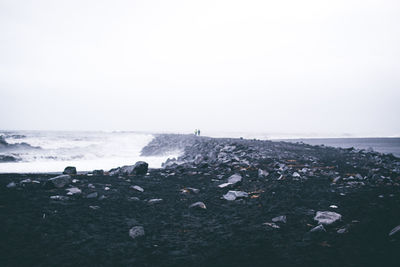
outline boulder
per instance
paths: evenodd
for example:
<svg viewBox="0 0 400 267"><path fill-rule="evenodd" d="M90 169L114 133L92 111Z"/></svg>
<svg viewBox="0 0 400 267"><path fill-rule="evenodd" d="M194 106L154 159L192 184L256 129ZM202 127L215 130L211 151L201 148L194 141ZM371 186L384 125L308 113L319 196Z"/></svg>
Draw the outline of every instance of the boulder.
<svg viewBox="0 0 400 267"><path fill-rule="evenodd" d="M316 215L314 218L314 220L318 221L319 224L329 225L341 219L342 216L339 214L335 212L327 211L317 211Z"/></svg>
<svg viewBox="0 0 400 267"><path fill-rule="evenodd" d="M71 176L69 175L60 175L49 179L46 184L57 188L61 188L70 183L71 183Z"/></svg>
<svg viewBox="0 0 400 267"><path fill-rule="evenodd" d="M148 163L147 163L143 161L138 161L133 165L125 166L113 169L109 171L109 174L113 176L120 175L142 175L147 173L148 169Z"/></svg>
<svg viewBox="0 0 400 267"><path fill-rule="evenodd" d="M64 169L63 174L72 175L76 175L77 173L76 167L70 166L69 166Z"/></svg>
<svg viewBox="0 0 400 267"><path fill-rule="evenodd" d="M135 166L134 164L134 168L133 170L134 174L141 175L143 175L147 173L148 169L148 163L147 163L143 161L138 161L140 162L136 162Z"/></svg>
<svg viewBox="0 0 400 267"><path fill-rule="evenodd" d="M134 226L136 227L132 227L129 231L129 236L133 239L137 238L138 237L143 236L145 235L144 228L141 226Z"/></svg>

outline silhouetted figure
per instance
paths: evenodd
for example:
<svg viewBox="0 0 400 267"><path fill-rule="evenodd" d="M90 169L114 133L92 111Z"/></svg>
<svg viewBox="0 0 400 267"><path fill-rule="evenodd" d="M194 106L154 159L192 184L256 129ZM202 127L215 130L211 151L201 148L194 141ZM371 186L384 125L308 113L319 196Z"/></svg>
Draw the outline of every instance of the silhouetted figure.
<svg viewBox="0 0 400 267"><path fill-rule="evenodd" d="M200 136L200 129L197 130L197 135Z"/></svg>

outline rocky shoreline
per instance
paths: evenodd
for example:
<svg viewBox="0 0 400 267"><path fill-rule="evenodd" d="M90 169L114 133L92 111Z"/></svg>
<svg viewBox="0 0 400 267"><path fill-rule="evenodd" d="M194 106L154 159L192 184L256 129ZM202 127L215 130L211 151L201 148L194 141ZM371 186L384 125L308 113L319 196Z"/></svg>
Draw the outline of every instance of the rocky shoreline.
<svg viewBox="0 0 400 267"><path fill-rule="evenodd" d="M74 265L121 266L374 266L399 266L397 255L400 245L400 180L400 159L393 156L369 151L256 140L211 138L188 135L158 135L142 152L143 156L160 155L179 150L184 151L179 158L167 160L161 169L148 169L144 162L107 171L97 170L91 173L80 174L70 168L67 173L58 178L50 174L0 174L0 248L0 265L5 266L70 266Z"/></svg>

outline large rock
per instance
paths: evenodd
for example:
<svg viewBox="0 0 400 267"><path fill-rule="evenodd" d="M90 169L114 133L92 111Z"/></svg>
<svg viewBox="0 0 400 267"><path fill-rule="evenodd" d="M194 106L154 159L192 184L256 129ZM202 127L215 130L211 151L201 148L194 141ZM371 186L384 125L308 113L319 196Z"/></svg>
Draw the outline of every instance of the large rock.
<svg viewBox="0 0 400 267"><path fill-rule="evenodd" d="M144 228L141 226L134 226L136 227L132 227L129 231L129 236L133 239L137 238L138 237L143 236L145 235Z"/></svg>
<svg viewBox="0 0 400 267"><path fill-rule="evenodd" d="M72 175L76 175L77 173L76 167L70 166L69 166L64 169L63 174Z"/></svg>
<svg viewBox="0 0 400 267"><path fill-rule="evenodd" d="M56 187L57 188L61 188L68 184L70 184L72 180L70 175L61 175L49 179L46 184L52 186Z"/></svg>
<svg viewBox="0 0 400 267"><path fill-rule="evenodd" d="M314 218L314 220L318 221L319 224L329 225L341 219L342 216L339 214L335 212L327 211L317 211L316 215Z"/></svg>
<svg viewBox="0 0 400 267"><path fill-rule="evenodd" d="M143 175L147 173L148 169L148 163L147 163L143 161L138 161L140 162L136 162L135 166L134 164L134 168L133 170L134 174L141 175Z"/></svg>
<svg viewBox="0 0 400 267"><path fill-rule="evenodd" d="M143 161L138 161L133 165L125 166L117 168L110 170L109 174L113 176L116 175L142 175L147 173L148 169L148 163L147 163Z"/></svg>

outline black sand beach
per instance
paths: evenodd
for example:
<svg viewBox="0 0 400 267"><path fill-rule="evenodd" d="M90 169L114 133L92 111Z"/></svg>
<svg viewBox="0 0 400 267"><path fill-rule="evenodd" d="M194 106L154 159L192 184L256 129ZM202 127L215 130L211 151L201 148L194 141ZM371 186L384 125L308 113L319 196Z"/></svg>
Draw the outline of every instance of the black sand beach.
<svg viewBox="0 0 400 267"><path fill-rule="evenodd" d="M55 174L0 174L0 266L301 266L399 266L400 231L392 230L400 224L400 159L393 156L369 151L266 141L234 139L217 139L184 135L159 135L141 152L145 156L161 154L177 148L185 149L185 153L178 159L168 161L162 169L149 169L147 174L130 172L124 175L121 169L112 172L71 175L64 186L57 188L47 181ZM314 218L318 211L330 211L341 216L335 222L320 225ZM239 198L229 200L228 191L244 192ZM206 208L198 206L190 207L195 202L203 202Z"/></svg>

